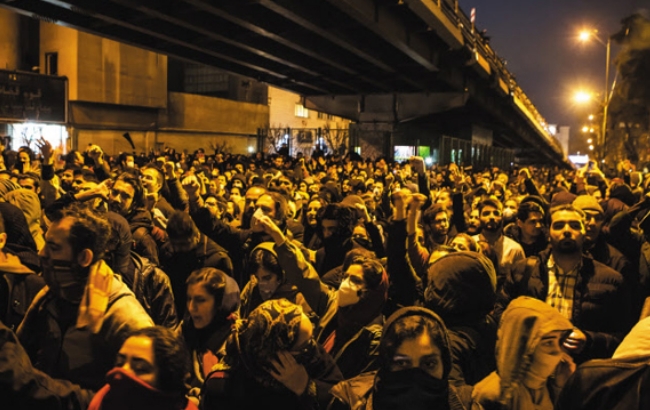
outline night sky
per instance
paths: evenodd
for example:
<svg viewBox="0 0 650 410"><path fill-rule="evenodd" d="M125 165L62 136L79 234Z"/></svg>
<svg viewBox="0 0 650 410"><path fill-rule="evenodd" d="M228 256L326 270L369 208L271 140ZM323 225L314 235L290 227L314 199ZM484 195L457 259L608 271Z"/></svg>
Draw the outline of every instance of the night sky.
<svg viewBox="0 0 650 410"><path fill-rule="evenodd" d="M460 6L468 16L472 7L476 8L476 30L487 30L487 35L491 37L490 44L499 56L507 60L507 67L516 77L519 84L549 124L570 125L572 138L579 138L579 129L590 110L586 107L578 107L572 100L572 96L577 88L603 93L605 85L606 48L595 41L583 45L577 41L577 32L583 27L592 27L598 30L600 36L605 42L607 37L621 29L620 20L643 8L650 9L650 0L459 0ZM618 51L618 47L612 44L612 63ZM615 67L610 68L610 87L614 77Z"/></svg>

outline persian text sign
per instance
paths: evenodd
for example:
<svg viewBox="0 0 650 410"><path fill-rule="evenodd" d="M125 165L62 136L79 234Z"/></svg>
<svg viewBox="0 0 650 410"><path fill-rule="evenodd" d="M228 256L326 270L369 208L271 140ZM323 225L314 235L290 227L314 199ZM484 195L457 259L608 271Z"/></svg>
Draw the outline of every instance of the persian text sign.
<svg viewBox="0 0 650 410"><path fill-rule="evenodd" d="M67 78L3 70L0 70L0 120L20 122L24 121L52 123L67 123Z"/></svg>

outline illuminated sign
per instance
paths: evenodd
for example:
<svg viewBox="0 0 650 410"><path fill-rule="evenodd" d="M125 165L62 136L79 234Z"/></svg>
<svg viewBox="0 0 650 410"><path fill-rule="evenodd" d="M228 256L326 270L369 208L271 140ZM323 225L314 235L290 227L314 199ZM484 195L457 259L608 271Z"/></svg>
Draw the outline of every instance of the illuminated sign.
<svg viewBox="0 0 650 410"><path fill-rule="evenodd" d="M20 72L0 70L0 120L15 122L22 121L49 123L67 123L67 78Z"/></svg>

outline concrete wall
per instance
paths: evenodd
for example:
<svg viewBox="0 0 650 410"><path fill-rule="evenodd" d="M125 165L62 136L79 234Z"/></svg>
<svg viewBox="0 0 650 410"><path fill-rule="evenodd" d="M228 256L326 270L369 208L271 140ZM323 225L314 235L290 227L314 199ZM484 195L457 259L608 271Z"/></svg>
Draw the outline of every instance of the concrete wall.
<svg viewBox="0 0 650 410"><path fill-rule="evenodd" d="M6 69L13 70L17 69L20 61L19 36L19 15L5 9L0 8L0 69Z"/></svg>
<svg viewBox="0 0 650 410"><path fill-rule="evenodd" d="M78 32L78 74L79 89L77 97L78 100L102 103L160 108L165 108L167 100L167 56L155 53L82 32Z"/></svg>
<svg viewBox="0 0 650 410"><path fill-rule="evenodd" d="M330 129L348 129L351 120L349 120L334 116L332 120L318 118L318 112L309 110L309 118L296 117L295 112L295 105L301 103L300 95L273 87L269 86L270 127L275 128L282 128L286 127L295 128L322 128L329 124Z"/></svg>
<svg viewBox="0 0 650 410"><path fill-rule="evenodd" d="M68 94L70 100L78 100L78 36L79 32L73 29L44 22L40 22L40 72L45 74L45 53L58 52L58 75L68 77Z"/></svg>

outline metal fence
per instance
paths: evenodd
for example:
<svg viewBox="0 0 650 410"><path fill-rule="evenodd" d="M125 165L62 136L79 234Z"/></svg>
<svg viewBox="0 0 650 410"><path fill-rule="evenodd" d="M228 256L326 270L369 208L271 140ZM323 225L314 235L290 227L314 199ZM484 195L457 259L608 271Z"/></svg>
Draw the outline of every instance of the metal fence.
<svg viewBox="0 0 650 410"><path fill-rule="evenodd" d="M311 156L314 152L319 151L325 154L335 154L344 155L347 153L349 145L349 129L311 128L287 128L262 128L258 129L258 151L270 154L276 153L283 150L292 156L296 156L299 152L306 156Z"/></svg>

